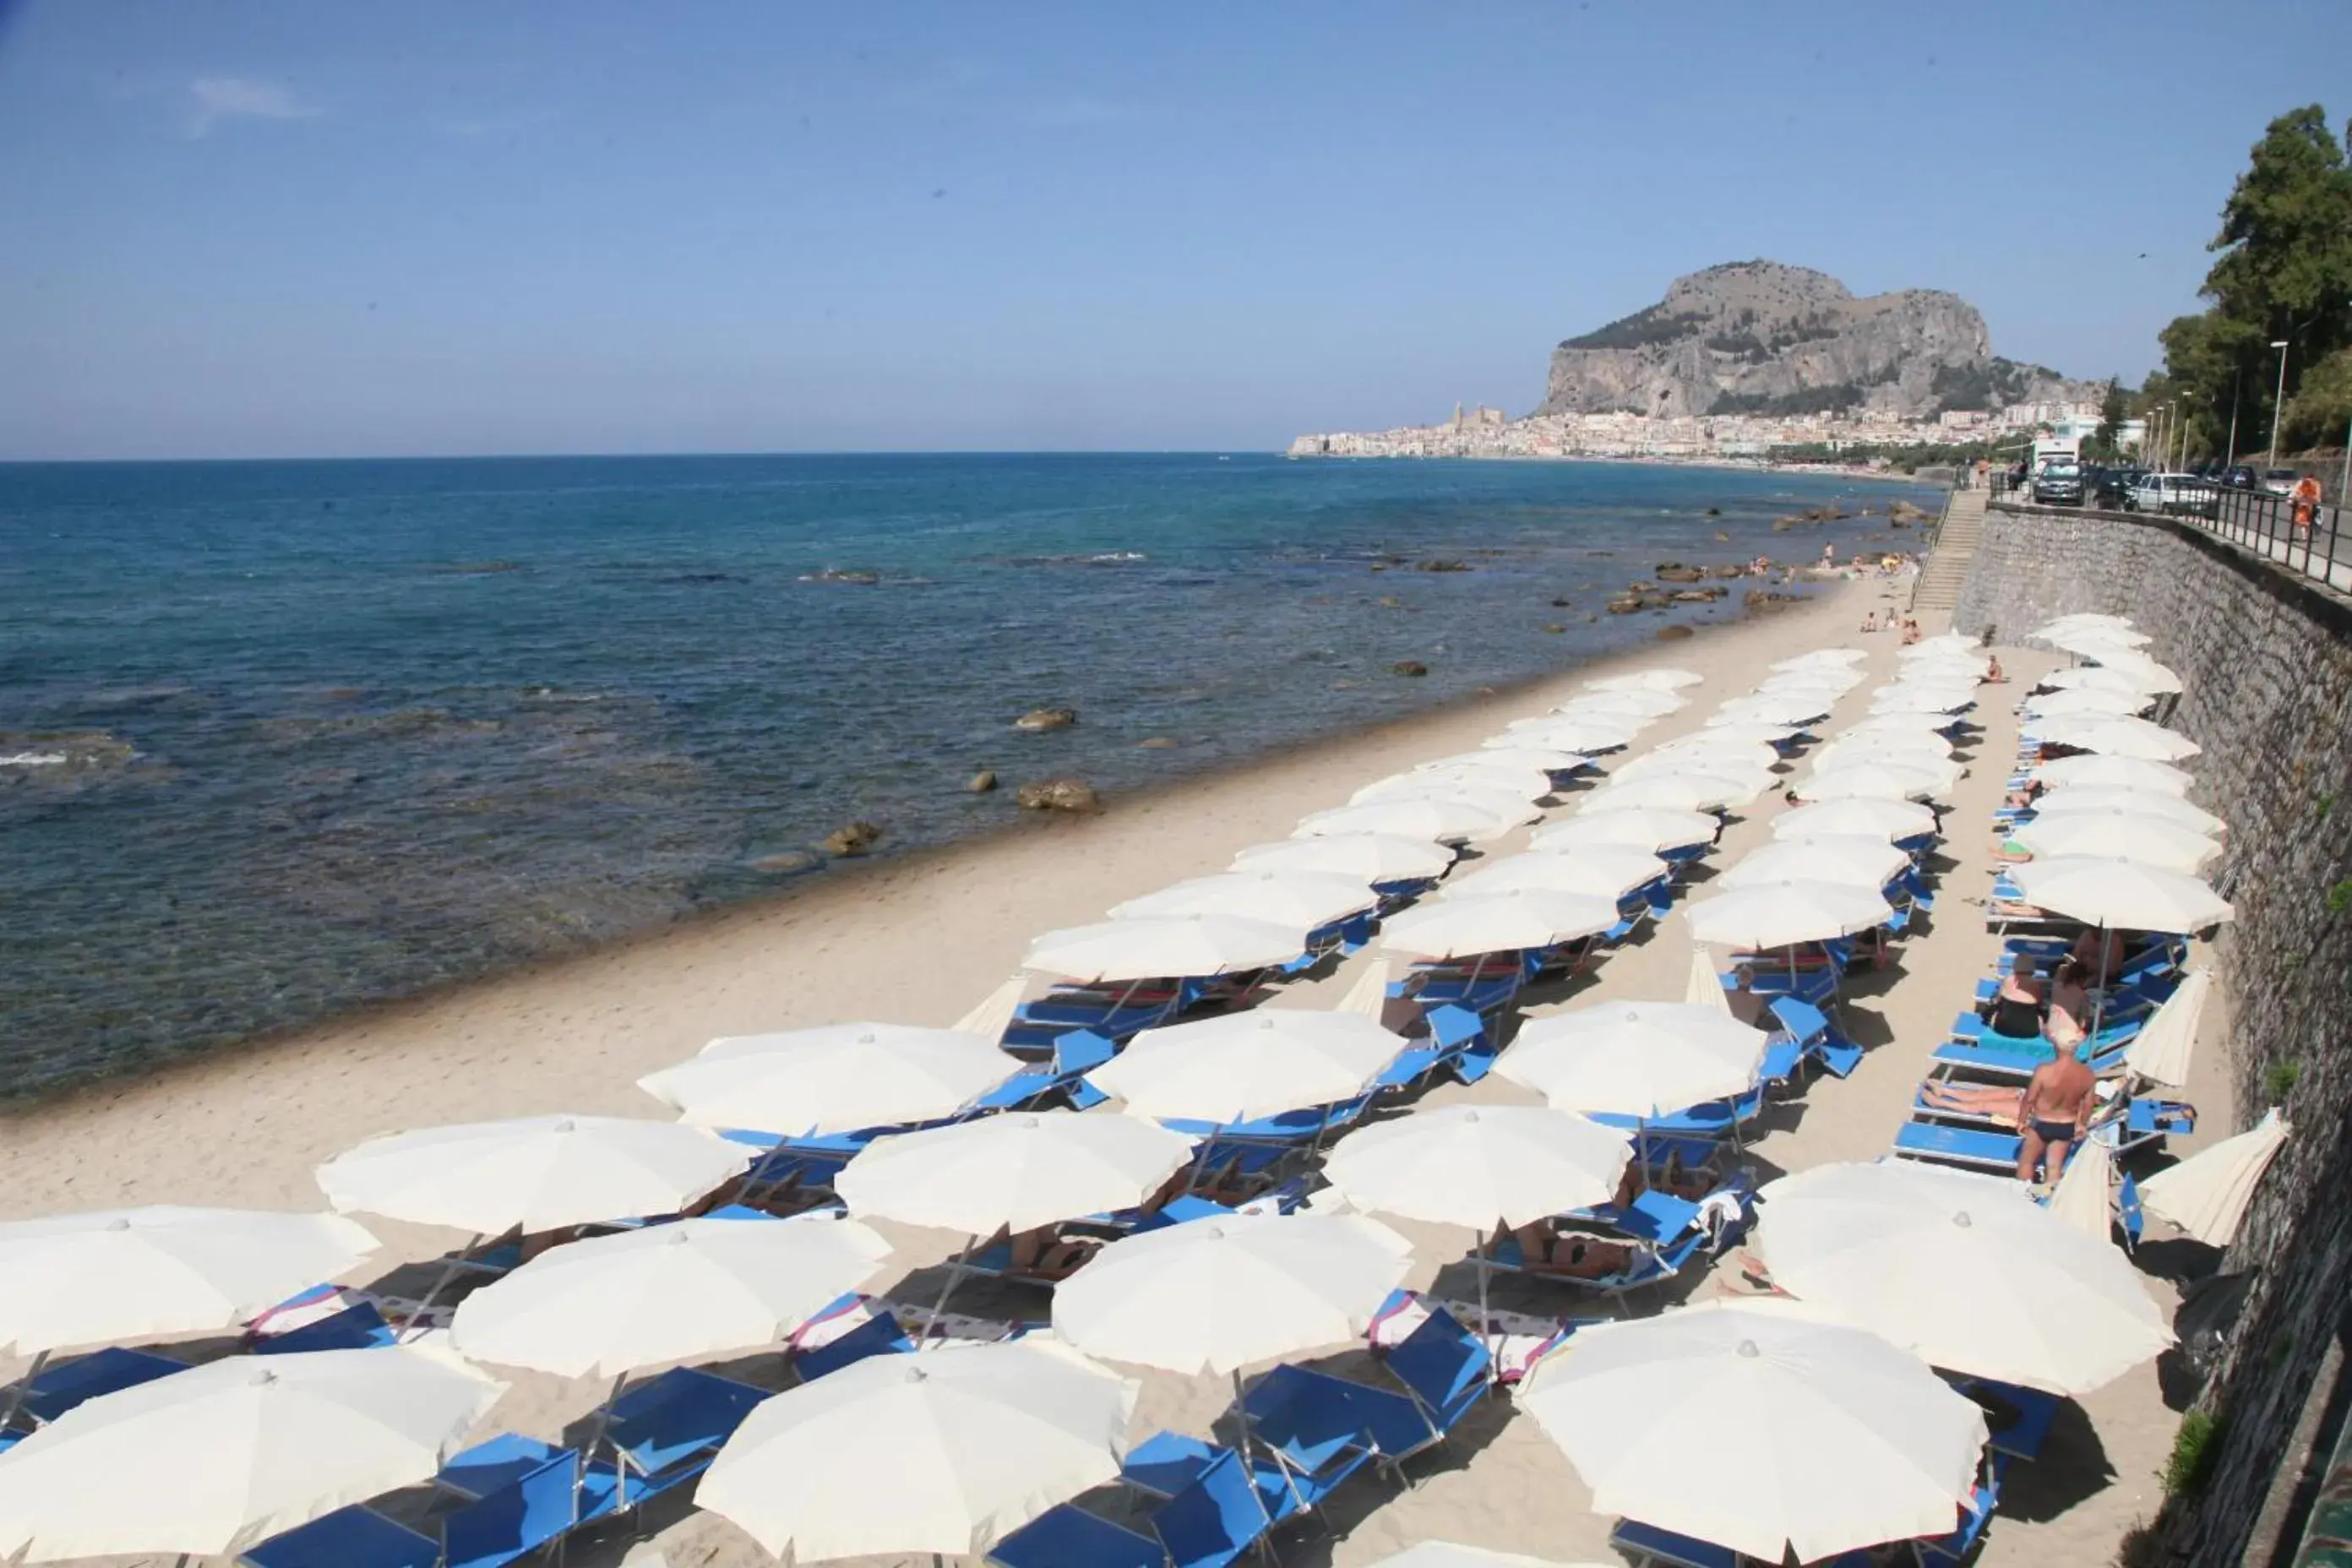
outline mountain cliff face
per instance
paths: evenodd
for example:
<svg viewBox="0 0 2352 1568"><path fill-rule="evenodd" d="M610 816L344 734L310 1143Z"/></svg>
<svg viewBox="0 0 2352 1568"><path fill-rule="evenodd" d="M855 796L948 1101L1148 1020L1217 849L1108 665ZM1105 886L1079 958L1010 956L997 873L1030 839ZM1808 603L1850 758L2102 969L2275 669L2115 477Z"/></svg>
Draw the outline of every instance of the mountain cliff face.
<svg viewBox="0 0 2352 1568"><path fill-rule="evenodd" d="M1676 279L1657 304L1559 345L1552 355L1542 414L1630 411L1657 416L1717 414L1793 415L1856 407L1911 417L2036 398L2079 395L2055 373L1993 357L1982 317L1953 293L1917 289L1859 299L1835 279L1816 271L1759 260L1720 265Z"/></svg>

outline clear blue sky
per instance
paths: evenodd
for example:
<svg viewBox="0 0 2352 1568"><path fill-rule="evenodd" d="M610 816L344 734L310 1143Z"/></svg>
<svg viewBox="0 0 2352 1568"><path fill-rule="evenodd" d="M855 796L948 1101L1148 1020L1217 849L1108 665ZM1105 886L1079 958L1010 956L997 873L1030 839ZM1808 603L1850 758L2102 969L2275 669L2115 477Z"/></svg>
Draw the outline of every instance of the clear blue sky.
<svg viewBox="0 0 2352 1568"><path fill-rule="evenodd" d="M0 0L0 458L860 448L1267 448L1302 429L1375 426L1439 416L1457 399L1530 407L1553 342L1653 300L1674 274L1757 255L1830 270L1864 293L1916 285L1956 289L1985 310L1998 351L2084 376L2146 372L2159 325L2194 304L2219 203L2268 118L2308 100L2352 116L2352 6L2340 0L1982 3L1285 0L1280 4L546 4Z"/></svg>

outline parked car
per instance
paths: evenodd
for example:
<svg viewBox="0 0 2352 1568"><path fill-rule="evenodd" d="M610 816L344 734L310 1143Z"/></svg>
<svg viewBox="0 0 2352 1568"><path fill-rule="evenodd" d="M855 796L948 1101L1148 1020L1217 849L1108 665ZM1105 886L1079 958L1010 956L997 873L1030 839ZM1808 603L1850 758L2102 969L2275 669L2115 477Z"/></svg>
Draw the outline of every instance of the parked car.
<svg viewBox="0 0 2352 1568"><path fill-rule="evenodd" d="M2032 499L2037 504L2082 506L2084 499L2084 475L2081 464L2067 460L2057 460L2044 464L2035 477L2032 488Z"/></svg>
<svg viewBox="0 0 2352 1568"><path fill-rule="evenodd" d="M2240 490L2252 491L2260 489L2259 478L2256 471L2252 466L2241 464L2229 468L2222 481L2227 488Z"/></svg>
<svg viewBox="0 0 2352 1568"><path fill-rule="evenodd" d="M2219 508L2219 491L2208 482L2187 473L2152 473L2144 475L2125 492L2125 510L2177 515L2217 516Z"/></svg>
<svg viewBox="0 0 2352 1568"><path fill-rule="evenodd" d="M2120 507L2133 475L2126 468L2112 466L2099 466L2087 470L2085 481L2087 498L2091 504L2105 507Z"/></svg>
<svg viewBox="0 0 2352 1568"><path fill-rule="evenodd" d="M2283 497L2290 495L2301 476L2299 470L2288 468L2268 468L2262 471L2260 489L2266 493Z"/></svg>

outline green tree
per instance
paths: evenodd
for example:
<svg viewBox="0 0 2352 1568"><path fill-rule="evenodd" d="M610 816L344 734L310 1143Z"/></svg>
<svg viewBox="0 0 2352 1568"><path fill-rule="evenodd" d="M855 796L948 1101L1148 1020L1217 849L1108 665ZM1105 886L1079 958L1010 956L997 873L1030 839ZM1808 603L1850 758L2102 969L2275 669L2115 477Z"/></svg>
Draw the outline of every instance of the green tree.
<svg viewBox="0 0 2352 1568"><path fill-rule="evenodd" d="M2101 404L2100 422L2091 437L2089 456L2099 460L2110 460L2120 456L2120 431L2128 416L2128 401L2116 379L2111 378L2107 384Z"/></svg>
<svg viewBox="0 0 2352 1568"><path fill-rule="evenodd" d="M2341 446L2352 423L2352 348L2338 349L2308 369L2288 404L2282 423L2282 444L2289 449Z"/></svg>

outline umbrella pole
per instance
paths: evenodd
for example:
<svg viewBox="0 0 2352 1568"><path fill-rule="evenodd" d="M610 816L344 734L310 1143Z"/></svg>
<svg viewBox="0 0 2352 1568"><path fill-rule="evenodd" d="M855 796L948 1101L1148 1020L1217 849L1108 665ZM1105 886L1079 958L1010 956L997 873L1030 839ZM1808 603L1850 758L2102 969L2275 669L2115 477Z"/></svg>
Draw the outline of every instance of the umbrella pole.
<svg viewBox="0 0 2352 1568"><path fill-rule="evenodd" d="M938 1300L927 1314L921 1333L918 1338L918 1347L930 1337L954 1290L960 1283L971 1250L978 1245L979 1237L975 1234L968 1237L966 1245L951 1262L950 1276Z"/></svg>
<svg viewBox="0 0 2352 1568"><path fill-rule="evenodd" d="M599 1408L596 1423L583 1455L581 1465L576 1471L572 1500L572 1523L579 1523L581 1495L595 1452L604 1441L609 1429L612 1410L629 1375L625 1372L616 1377L607 1398ZM625 1467L616 1456L615 1473L615 1506L625 1506Z"/></svg>
<svg viewBox="0 0 2352 1568"><path fill-rule="evenodd" d="M440 1275L428 1292L400 1327L402 1334L415 1329L431 1310L437 1298L454 1279L463 1257L481 1245L487 1237L478 1232L465 1247L451 1254Z"/></svg>
<svg viewBox="0 0 2352 1568"><path fill-rule="evenodd" d="M1492 1333L1489 1304L1488 1267L1488 1238L1483 1232L1478 1240L1475 1255L1478 1296L1479 1321L1478 1332L1483 1344ZM1490 1352L1487 1377L1490 1382L1499 1379L1499 1362Z"/></svg>
<svg viewBox="0 0 2352 1568"><path fill-rule="evenodd" d="M30 1391L32 1384L46 1367L51 1352L45 1349L36 1354L30 1366L19 1380L9 1388L5 1406L0 1406L0 1430L4 1430L14 1418Z"/></svg>

